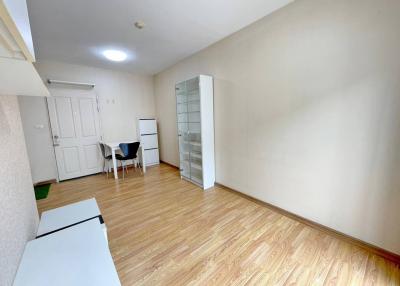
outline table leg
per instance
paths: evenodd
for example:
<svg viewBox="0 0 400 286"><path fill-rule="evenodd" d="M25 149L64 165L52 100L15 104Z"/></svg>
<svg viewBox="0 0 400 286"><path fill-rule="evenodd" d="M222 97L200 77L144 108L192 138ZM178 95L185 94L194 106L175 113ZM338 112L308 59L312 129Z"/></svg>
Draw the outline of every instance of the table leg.
<svg viewBox="0 0 400 286"><path fill-rule="evenodd" d="M116 149L112 148L112 156L113 164L114 178L117 179L118 179L118 175L117 162L115 154L115 150Z"/></svg>

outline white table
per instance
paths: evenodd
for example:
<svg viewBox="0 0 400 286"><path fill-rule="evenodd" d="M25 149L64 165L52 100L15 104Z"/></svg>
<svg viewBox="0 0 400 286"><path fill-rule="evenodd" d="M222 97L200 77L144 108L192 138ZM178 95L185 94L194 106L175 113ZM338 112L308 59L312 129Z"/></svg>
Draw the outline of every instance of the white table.
<svg viewBox="0 0 400 286"><path fill-rule="evenodd" d="M111 150L111 152L113 163L114 178L117 179L118 179L118 169L116 157L116 151L120 150L119 145L121 143L132 143L134 142L129 142L123 141L125 142L101 142L110 148ZM147 172L146 171L144 158L144 154L141 144L139 147L138 154L138 158L143 170L143 173Z"/></svg>
<svg viewBox="0 0 400 286"><path fill-rule="evenodd" d="M71 204L61 207L49 210L42 213L37 233L37 237L39 237L47 234L82 222L91 219L97 220L101 222L102 229L106 238L107 238L107 230L102 218L97 202L95 198L90 199Z"/></svg>
<svg viewBox="0 0 400 286"><path fill-rule="evenodd" d="M74 226L28 242L25 248L14 282L13 286L72 286L86 286L90 285L103 286L121 286L108 246L106 239L105 239L98 220L91 220Z"/></svg>

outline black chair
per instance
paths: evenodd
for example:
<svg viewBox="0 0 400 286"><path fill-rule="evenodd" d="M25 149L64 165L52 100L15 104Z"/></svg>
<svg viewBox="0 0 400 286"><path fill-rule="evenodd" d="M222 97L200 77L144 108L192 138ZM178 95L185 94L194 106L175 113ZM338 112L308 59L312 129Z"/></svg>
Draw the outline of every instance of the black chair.
<svg viewBox="0 0 400 286"><path fill-rule="evenodd" d="M137 157L138 150L140 145L140 142L135 142L133 143L123 143L119 144L119 147L123 155L117 154L116 155L116 159L120 161L121 161L122 169L123 173L123 180L124 178L124 168L127 172L126 161L129 160L135 160ZM125 162L125 167L122 163L123 162Z"/></svg>
<svg viewBox="0 0 400 286"><path fill-rule="evenodd" d="M99 144L103 158L104 158L103 163L103 173L105 169L107 173L107 177L108 179L108 174L110 169L109 162L112 161L112 157L111 155L107 155L106 150L107 147L102 143L99 143ZM106 161L107 163L107 169L106 166Z"/></svg>

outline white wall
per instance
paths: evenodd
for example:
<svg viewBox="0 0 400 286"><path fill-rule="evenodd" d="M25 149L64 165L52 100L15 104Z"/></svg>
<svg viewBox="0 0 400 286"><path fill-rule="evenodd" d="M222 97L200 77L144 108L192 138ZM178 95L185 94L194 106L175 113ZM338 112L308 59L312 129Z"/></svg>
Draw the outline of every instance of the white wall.
<svg viewBox="0 0 400 286"><path fill-rule="evenodd" d="M21 122L17 98L16 96L8 96L0 95L0 197L0 285L12 285L13 280L16 272L27 241L35 238L37 230L38 219L38 215L25 143Z"/></svg>
<svg viewBox="0 0 400 286"><path fill-rule="evenodd" d="M46 102L43 97L27 96L19 96L18 98L25 137L27 144L27 149L34 183L49 181L57 178L57 173L54 150L50 130L50 125Z"/></svg>
<svg viewBox="0 0 400 286"><path fill-rule="evenodd" d="M137 140L136 123L137 117L145 116L146 117L155 116L155 108L153 86L153 77L145 76L78 65L74 65L50 61L44 61L34 64L43 80L50 79L96 83L95 91L99 97L100 109L100 116L104 141ZM48 124L47 106L44 98L32 98L23 97L19 99L22 109L22 117L28 148L34 183L55 178L56 168L52 145L49 147L50 130ZM35 125L46 125L43 130L38 130ZM43 144L35 144L41 141Z"/></svg>
<svg viewBox="0 0 400 286"><path fill-rule="evenodd" d="M161 159L175 165L179 164L176 124L174 83L202 73L213 75L215 80L215 115L216 177L218 182L314 221L386 249L400 254L400 176L400 34L397 29L400 25L400 2L396 0L299 0L166 70L155 76L155 89L157 116L159 120Z"/></svg>

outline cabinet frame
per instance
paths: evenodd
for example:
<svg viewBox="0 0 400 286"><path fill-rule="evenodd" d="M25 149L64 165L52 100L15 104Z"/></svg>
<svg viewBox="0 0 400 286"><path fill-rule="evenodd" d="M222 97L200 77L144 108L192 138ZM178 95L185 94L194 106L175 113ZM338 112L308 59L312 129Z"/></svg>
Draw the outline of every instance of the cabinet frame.
<svg viewBox="0 0 400 286"><path fill-rule="evenodd" d="M205 75L202 75L177 83L175 87L176 97L178 141L180 165L181 178L189 181L205 189L213 187L215 182L214 126L213 101L213 77ZM198 102L199 111L190 110L189 105L192 102ZM197 118L197 115L190 117L191 114L196 114L199 113L198 118L199 122L193 122L189 119ZM200 171L201 175L201 179L193 175L194 170ZM198 85L195 89L188 90L188 83L193 87L193 82ZM198 100L192 99L197 92ZM197 129L193 130L194 124L198 124ZM184 91L180 90L181 87L184 87ZM194 151L195 148L200 150Z"/></svg>

